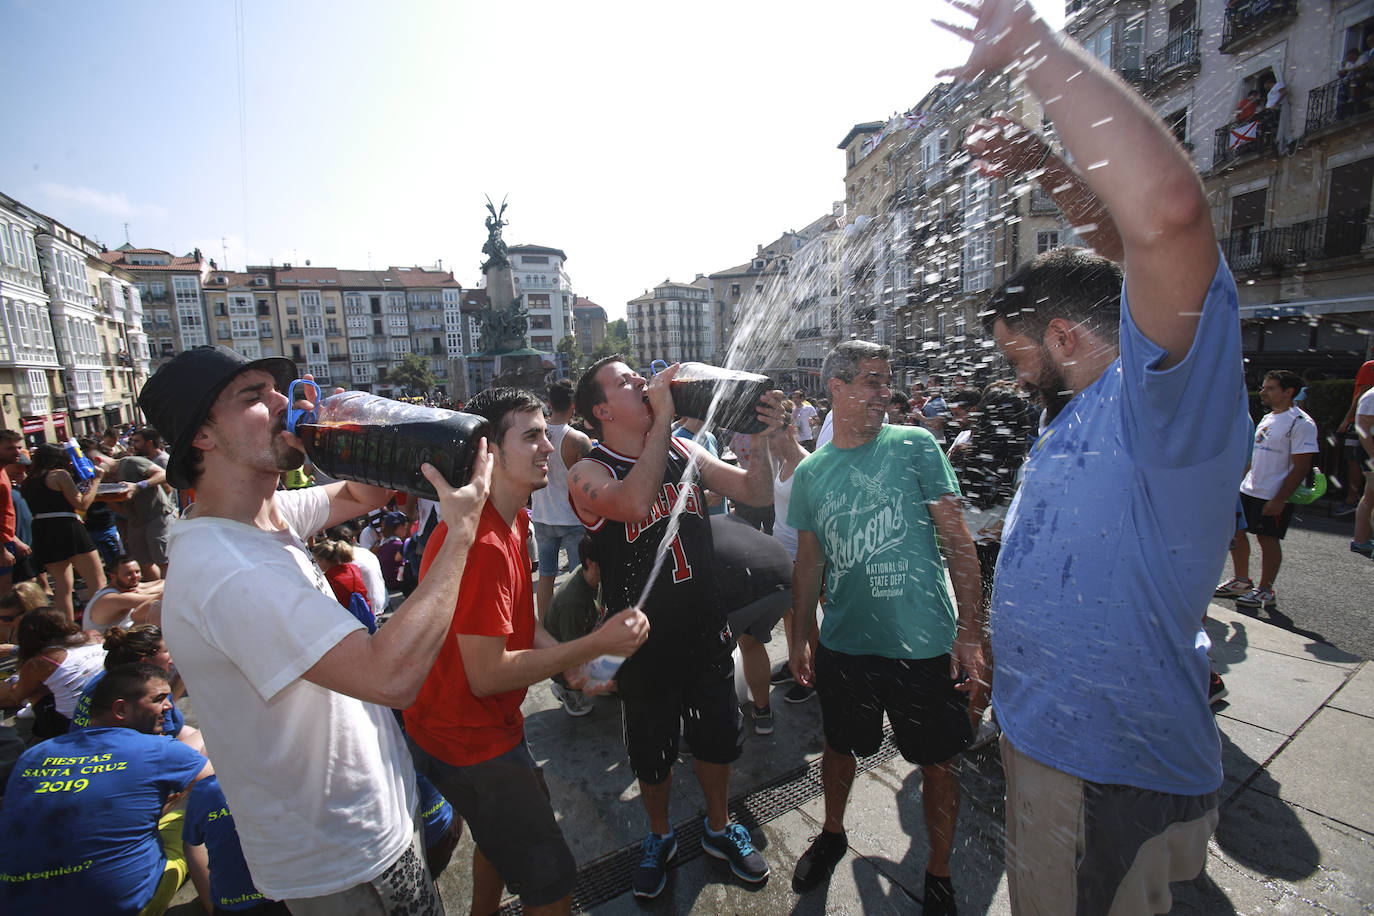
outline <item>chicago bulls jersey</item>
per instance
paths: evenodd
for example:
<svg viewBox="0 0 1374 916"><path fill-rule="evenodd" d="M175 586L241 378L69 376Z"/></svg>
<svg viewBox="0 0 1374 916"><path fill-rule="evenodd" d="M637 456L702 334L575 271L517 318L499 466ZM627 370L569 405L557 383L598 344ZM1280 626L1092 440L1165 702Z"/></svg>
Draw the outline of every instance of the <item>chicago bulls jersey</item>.
<svg viewBox="0 0 1374 916"><path fill-rule="evenodd" d="M648 641L621 668L617 678L620 691L647 691L734 647L734 643L718 596L711 568L713 546L704 496L694 477L685 487L681 481L691 459L686 441L671 437L663 482L649 516L638 522L621 522L604 518L587 527L597 545L601 570L604 605L610 615L638 602L667 531L670 513L680 497L685 503L676 533L667 546L667 556L641 609L651 621ZM598 443L587 457L604 465L617 480L624 480L636 464L636 459L621 455Z"/></svg>

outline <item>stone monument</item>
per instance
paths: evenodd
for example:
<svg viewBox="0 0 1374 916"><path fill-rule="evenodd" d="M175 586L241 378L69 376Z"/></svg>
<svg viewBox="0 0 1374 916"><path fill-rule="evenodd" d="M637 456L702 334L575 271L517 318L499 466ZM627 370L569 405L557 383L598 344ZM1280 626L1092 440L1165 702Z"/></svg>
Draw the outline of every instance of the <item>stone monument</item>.
<svg viewBox="0 0 1374 916"><path fill-rule="evenodd" d="M489 235L481 250L488 257L480 267L484 275L488 304L478 314L482 350L473 355L472 360L489 368L482 374L490 379L489 385L515 387L543 394L546 385L543 353L526 346L527 316L515 293L513 273L507 246L502 237L502 228L509 223L503 217L508 203L504 200L499 209L487 198L488 217L484 221Z"/></svg>

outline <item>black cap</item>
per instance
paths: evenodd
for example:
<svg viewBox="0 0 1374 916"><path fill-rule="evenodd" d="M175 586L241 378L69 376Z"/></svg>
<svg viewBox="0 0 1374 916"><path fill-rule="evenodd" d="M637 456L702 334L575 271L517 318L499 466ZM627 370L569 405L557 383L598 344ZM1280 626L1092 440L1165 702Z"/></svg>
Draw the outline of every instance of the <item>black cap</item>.
<svg viewBox="0 0 1374 916"><path fill-rule="evenodd" d="M217 396L233 378L247 370L260 369L273 375L279 391L285 393L299 372L293 361L280 357L251 360L231 349L221 346L200 346L182 352L158 369L143 387L138 397L138 404L153 426L160 432L169 448L169 459L166 474L168 482L181 490L192 486L187 463L193 439L207 417Z"/></svg>

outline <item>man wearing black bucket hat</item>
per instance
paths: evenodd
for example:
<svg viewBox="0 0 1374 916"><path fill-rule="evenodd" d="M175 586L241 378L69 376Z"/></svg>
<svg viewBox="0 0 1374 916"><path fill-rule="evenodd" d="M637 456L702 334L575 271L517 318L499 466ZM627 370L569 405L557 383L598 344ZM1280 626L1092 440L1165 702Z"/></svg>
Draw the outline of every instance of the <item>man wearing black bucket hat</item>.
<svg viewBox="0 0 1374 916"><path fill-rule="evenodd" d="M171 445L167 476L172 485L198 491L193 516L173 525L163 616L164 635L196 700L197 714L235 817L244 852L258 888L267 897L286 900L293 913L442 913L418 843L414 768L390 708L410 705L447 632L491 466L482 444L471 483L456 491L428 464L423 472L437 490L450 533L432 574L386 625L371 636L336 600L302 541L323 528L366 513L386 502L387 491L350 482L278 493L278 475L303 463L302 442L286 428L287 386L297 370L280 357L251 361L224 347L199 347L180 354L156 372L140 393L139 405Z"/></svg>

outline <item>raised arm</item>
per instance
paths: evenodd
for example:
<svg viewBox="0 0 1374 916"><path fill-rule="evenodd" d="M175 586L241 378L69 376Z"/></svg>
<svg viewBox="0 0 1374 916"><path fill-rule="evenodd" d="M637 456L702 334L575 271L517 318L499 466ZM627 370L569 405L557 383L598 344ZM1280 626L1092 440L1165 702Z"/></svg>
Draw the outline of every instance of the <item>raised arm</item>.
<svg viewBox="0 0 1374 916"><path fill-rule="evenodd" d="M689 445L693 452L704 486L737 502L756 507L771 506L773 501L772 470L769 441L789 421L782 409L783 391L773 390L761 396L757 410L757 417L767 424L765 430L750 437L750 460L747 470L729 464L713 456L694 442Z"/></svg>
<svg viewBox="0 0 1374 916"><path fill-rule="evenodd" d="M1039 19L1027 0L985 0L981 3L950 0L951 4L978 19L972 28L939 23L974 44L967 63L952 74L965 80L1015 67L1042 103L1092 191L1104 202L1119 230L1123 242L1127 293L1133 318L1140 331L1168 352L1161 367L1173 365L1186 355L1195 337L1202 303L1218 264L1216 236L1200 180L1180 146L1145 102L1083 48Z"/></svg>

